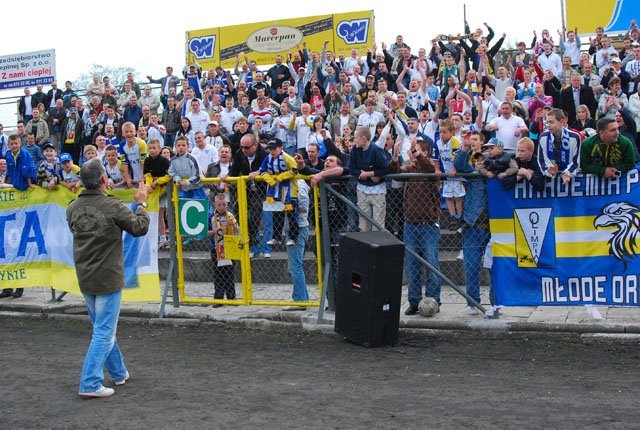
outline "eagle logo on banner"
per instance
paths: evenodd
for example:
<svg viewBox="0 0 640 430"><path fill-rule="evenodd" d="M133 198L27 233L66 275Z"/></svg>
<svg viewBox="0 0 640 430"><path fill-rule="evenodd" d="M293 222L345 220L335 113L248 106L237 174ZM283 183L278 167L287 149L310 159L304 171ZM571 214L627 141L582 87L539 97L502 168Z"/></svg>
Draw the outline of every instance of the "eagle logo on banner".
<svg viewBox="0 0 640 430"><path fill-rule="evenodd" d="M640 218L637 214L640 210L637 206L627 202L618 202L607 205L601 209L601 214L594 219L594 228L614 226L618 229L612 230L612 234L609 240L610 254L624 263L625 272L627 267L627 259L631 259L636 257L636 241L640 233Z"/></svg>

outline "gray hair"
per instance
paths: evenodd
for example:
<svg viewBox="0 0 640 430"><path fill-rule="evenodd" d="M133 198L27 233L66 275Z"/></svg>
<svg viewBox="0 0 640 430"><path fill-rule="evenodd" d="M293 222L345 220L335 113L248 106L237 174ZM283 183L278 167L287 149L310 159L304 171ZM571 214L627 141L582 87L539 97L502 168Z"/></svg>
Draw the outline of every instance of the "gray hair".
<svg viewBox="0 0 640 430"><path fill-rule="evenodd" d="M96 189L100 187L102 183L101 178L107 174L101 160L97 159L93 159L88 161L83 164L80 171L80 175L82 179L82 183L85 188L90 189Z"/></svg>

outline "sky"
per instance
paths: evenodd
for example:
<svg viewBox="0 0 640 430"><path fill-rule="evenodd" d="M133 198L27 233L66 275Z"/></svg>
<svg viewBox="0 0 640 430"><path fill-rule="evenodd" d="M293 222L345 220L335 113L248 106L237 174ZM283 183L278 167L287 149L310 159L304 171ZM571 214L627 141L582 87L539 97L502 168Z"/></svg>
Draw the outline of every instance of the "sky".
<svg viewBox="0 0 640 430"><path fill-rule="evenodd" d="M294 9L268 7L268 2L249 0L234 2L201 3L199 7L181 6L181 2L160 0L150 3L113 0L106 2L65 0L64 6L58 9L60 20L53 29L52 19L57 13L29 13L28 29L40 28L44 31L25 31L24 8L18 1L3 5L4 21L1 28L3 43L2 55L50 49L56 49L57 81L73 80L78 75L86 72L92 63L117 67L134 65L141 80L150 73L154 78L164 76L165 67L170 64L176 71L181 70L185 56L185 31L253 22L373 9L375 14L375 36L378 47L382 41L389 45L395 41L396 35L402 34L406 43L414 49L421 47L429 48L431 39L441 33L452 34L463 33L463 0L436 1L430 0L418 3L381 1L353 2L326 0L319 2L299 2L305 6ZM472 30L486 22L495 30L497 40L503 32L507 34L507 44L514 44L520 40L531 41L534 29L539 32L547 27L553 36L557 36L556 29L561 28L561 0L539 0L534 8L526 3L504 0L476 0L466 2L466 15ZM0 105L0 124L15 125L16 105ZM49 11L52 3L42 0L29 1L30 11ZM0 90L0 98L22 95L22 91Z"/></svg>

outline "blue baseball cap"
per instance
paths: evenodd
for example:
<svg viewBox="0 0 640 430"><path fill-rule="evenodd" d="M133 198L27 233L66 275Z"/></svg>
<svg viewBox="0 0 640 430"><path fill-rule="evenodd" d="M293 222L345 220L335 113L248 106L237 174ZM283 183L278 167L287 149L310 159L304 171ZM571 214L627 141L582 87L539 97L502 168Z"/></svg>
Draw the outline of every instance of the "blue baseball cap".
<svg viewBox="0 0 640 430"><path fill-rule="evenodd" d="M60 163L64 163L66 161L72 161L72 156L68 153L62 153L59 158L60 162Z"/></svg>

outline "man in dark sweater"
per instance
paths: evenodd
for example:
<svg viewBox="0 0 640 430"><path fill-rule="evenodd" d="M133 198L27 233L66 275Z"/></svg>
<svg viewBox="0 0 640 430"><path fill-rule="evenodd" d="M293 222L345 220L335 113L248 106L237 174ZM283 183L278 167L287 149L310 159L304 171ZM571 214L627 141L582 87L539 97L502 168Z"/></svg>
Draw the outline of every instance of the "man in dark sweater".
<svg viewBox="0 0 640 430"><path fill-rule="evenodd" d="M248 176L250 180L247 184L247 204L249 215L248 221L250 248L250 256L252 257L262 251L259 230L262 213L262 203L266 194L266 181L252 181L259 173L260 167L267 154L258 141L257 135L247 134L240 139L240 149L234 154L234 161L229 170L229 176L233 177L244 176ZM226 180L227 175L220 175L222 181Z"/></svg>
<svg viewBox="0 0 640 430"><path fill-rule="evenodd" d="M349 169L352 175L358 178L357 193L357 206L373 218L379 225L384 225L386 210L386 186L383 177L389 173L389 163L383 149L376 145L371 145L371 133L369 127L357 127L355 134L355 144L352 149L349 164ZM372 224L360 215L359 220L360 231L372 231Z"/></svg>

